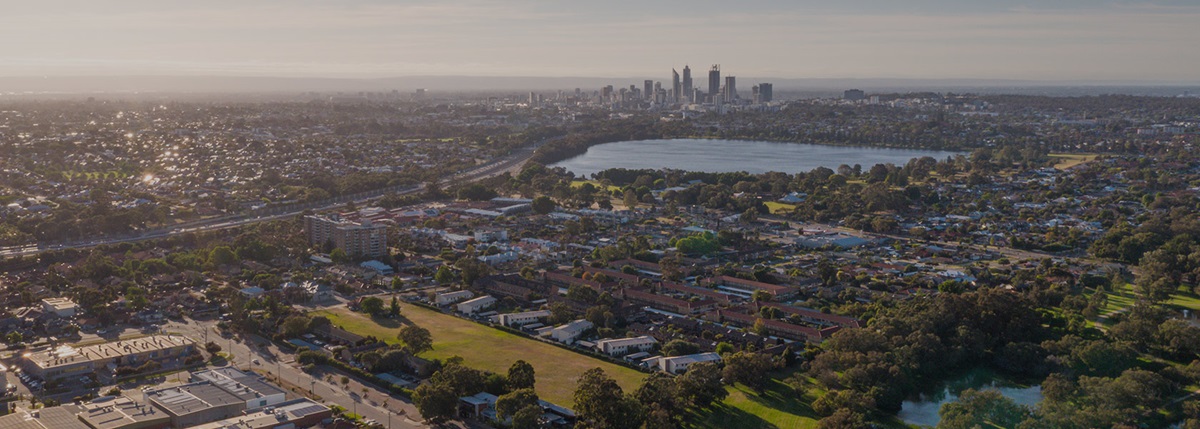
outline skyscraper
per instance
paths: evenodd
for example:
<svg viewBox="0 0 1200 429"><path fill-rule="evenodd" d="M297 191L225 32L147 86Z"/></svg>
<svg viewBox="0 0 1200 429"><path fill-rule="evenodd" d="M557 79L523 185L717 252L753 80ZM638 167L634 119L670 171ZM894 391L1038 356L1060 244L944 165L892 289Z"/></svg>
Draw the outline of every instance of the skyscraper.
<svg viewBox="0 0 1200 429"><path fill-rule="evenodd" d="M719 93L721 84L720 79L720 68L719 64L714 64L709 72L708 87L708 97L715 97Z"/></svg>
<svg viewBox="0 0 1200 429"><path fill-rule="evenodd" d="M682 87L679 73L674 69L672 69L672 75L673 91L672 95L675 99L676 102L680 102L683 98L682 93Z"/></svg>
<svg viewBox="0 0 1200 429"><path fill-rule="evenodd" d="M652 100L654 95L653 84L653 80L644 80L643 89L643 98L647 100Z"/></svg>
<svg viewBox="0 0 1200 429"><path fill-rule="evenodd" d="M725 101L732 103L737 99L736 80L736 76L726 76L725 81L724 91L725 89L724 97Z"/></svg>
<svg viewBox="0 0 1200 429"><path fill-rule="evenodd" d="M695 102L694 98L693 83L690 67L686 64L683 70L682 87L683 93L682 97L686 99L686 101Z"/></svg>
<svg viewBox="0 0 1200 429"><path fill-rule="evenodd" d="M759 101L763 103L771 102L773 99L773 83L761 83L758 85L759 89Z"/></svg>

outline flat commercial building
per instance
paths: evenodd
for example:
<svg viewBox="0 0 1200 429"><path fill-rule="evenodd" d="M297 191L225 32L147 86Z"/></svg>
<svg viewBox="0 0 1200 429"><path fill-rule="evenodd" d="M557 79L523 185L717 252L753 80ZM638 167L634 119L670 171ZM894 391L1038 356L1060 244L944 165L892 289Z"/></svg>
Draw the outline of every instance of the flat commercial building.
<svg viewBox="0 0 1200 429"><path fill-rule="evenodd" d="M286 401L286 391L264 380L256 375L246 373L231 367L225 367L191 373L190 381L207 381L246 402L245 409L251 410L278 404Z"/></svg>
<svg viewBox="0 0 1200 429"><path fill-rule="evenodd" d="M48 314L54 314L63 318L70 318L76 316L78 309L78 305L68 298L47 298L42 300L43 311Z"/></svg>
<svg viewBox="0 0 1200 429"><path fill-rule="evenodd" d="M158 429L170 427L170 416L150 405L137 402L130 398L123 396L115 398L104 398L82 405L82 410L78 415L78 419L92 429Z"/></svg>
<svg viewBox="0 0 1200 429"><path fill-rule="evenodd" d="M300 428L312 426L331 416L333 412L327 406L314 402L306 398L302 398L283 403L252 413L228 419L195 426L187 429L264 429L289 427Z"/></svg>
<svg viewBox="0 0 1200 429"><path fill-rule="evenodd" d="M330 243L346 252L349 256L363 256L376 257L384 255L387 251L387 242L386 225L373 223L369 220L355 222L343 219L336 215L323 216L311 215L304 218L306 235L308 236L310 245L321 246Z"/></svg>
<svg viewBox="0 0 1200 429"><path fill-rule="evenodd" d="M255 375L245 373L233 368L219 368L193 373L190 377L191 383L179 386L145 391L145 397L148 402L169 416L172 427L185 428L217 421L243 415L247 411L259 410L285 402L285 391Z"/></svg>
<svg viewBox="0 0 1200 429"><path fill-rule="evenodd" d="M146 400L169 416L172 426L178 428L184 428L221 420L240 415L246 408L246 402L240 398L209 382L204 381L173 387L145 391Z"/></svg>
<svg viewBox="0 0 1200 429"><path fill-rule="evenodd" d="M0 416L0 428L9 429L93 429L86 425L75 415L76 407L69 405L43 408L35 410L19 410L11 414Z"/></svg>
<svg viewBox="0 0 1200 429"><path fill-rule="evenodd" d="M172 335L156 335L148 337L118 341L77 348L67 345L48 350L32 353L24 356L24 367L29 373L45 380L52 380L89 374L102 369L114 370L122 366L139 366L149 361L168 362L182 358L193 352L194 342L187 337Z"/></svg>

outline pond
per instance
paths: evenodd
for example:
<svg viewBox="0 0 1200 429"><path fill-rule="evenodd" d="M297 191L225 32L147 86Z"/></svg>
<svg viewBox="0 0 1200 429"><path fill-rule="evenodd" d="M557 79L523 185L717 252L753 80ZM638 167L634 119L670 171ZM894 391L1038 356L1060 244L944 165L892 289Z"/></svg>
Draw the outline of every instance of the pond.
<svg viewBox="0 0 1200 429"><path fill-rule="evenodd" d="M864 171L876 164L904 165L913 158L929 156L940 161L961 152L911 149L899 149L738 140L692 139L665 139L659 140L625 141L592 146L584 154L553 164L581 176L589 175L609 168L652 169L668 168L691 171L716 172L733 172L744 171L754 174L775 171L792 174L810 171L818 166L836 170L839 165L861 165Z"/></svg>
<svg viewBox="0 0 1200 429"><path fill-rule="evenodd" d="M1042 400L1040 385L1029 386L1016 383L986 368L978 368L961 374L951 380L929 389L918 396L915 400L911 399L902 403L902 409L896 416L908 424L924 426L936 426L940 420L939 413L941 405L956 400L961 392L968 389L977 389L994 388L1006 397L1021 405L1033 407Z"/></svg>

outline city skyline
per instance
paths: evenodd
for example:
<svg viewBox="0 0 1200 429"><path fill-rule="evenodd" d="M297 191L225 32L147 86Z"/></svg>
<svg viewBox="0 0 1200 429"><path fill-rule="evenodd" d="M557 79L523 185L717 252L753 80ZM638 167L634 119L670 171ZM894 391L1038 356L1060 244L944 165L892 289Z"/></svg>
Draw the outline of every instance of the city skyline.
<svg viewBox="0 0 1200 429"><path fill-rule="evenodd" d="M98 76L148 75L373 78L412 76L543 76L606 77L647 76L649 71L692 64L737 64L739 76L781 78L1003 79L1053 81L1194 82L1200 56L1190 45L1200 38L1200 5L1185 1L1095 3L1071 0L1049 6L1008 1L969 4L939 0L892 3L873 0L834 5L815 2L755 1L735 10L711 1L682 4L493 2L477 1L395 3L361 0L342 3L262 1L253 3L220 1L199 4L134 0L111 6L71 0L10 5L1 21L0 36L15 42L0 54L0 76Z"/></svg>

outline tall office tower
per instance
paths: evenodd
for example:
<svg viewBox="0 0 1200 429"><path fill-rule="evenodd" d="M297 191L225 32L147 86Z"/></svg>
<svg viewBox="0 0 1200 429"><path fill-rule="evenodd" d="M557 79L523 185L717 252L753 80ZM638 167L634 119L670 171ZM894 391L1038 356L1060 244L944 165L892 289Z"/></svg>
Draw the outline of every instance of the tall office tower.
<svg viewBox="0 0 1200 429"><path fill-rule="evenodd" d="M683 96L687 101L691 102L695 102L694 98L693 83L690 67L686 64L683 70L682 86L683 88Z"/></svg>
<svg viewBox="0 0 1200 429"><path fill-rule="evenodd" d="M643 87L643 97L648 100L652 99L654 94L653 89L653 80L644 80Z"/></svg>
<svg viewBox="0 0 1200 429"><path fill-rule="evenodd" d="M614 89L612 85L608 85L603 87L601 92L601 96L603 101L607 101L611 99L613 95Z"/></svg>
<svg viewBox="0 0 1200 429"><path fill-rule="evenodd" d="M655 82L653 88L653 89L656 94L659 90L663 89L661 87L661 82Z"/></svg>
<svg viewBox="0 0 1200 429"><path fill-rule="evenodd" d="M725 78L724 95L724 99L728 102L733 103L737 99L736 80L736 76L728 76Z"/></svg>
<svg viewBox="0 0 1200 429"><path fill-rule="evenodd" d="M761 102L760 97L760 89L759 85L755 85L751 87L752 91L752 103L757 104Z"/></svg>
<svg viewBox="0 0 1200 429"><path fill-rule="evenodd" d="M759 87L759 102L765 103L773 101L773 83L761 83L757 86Z"/></svg>
<svg viewBox="0 0 1200 429"><path fill-rule="evenodd" d="M672 95L674 96L676 102L680 102L682 99L682 87L679 73L674 69L672 69L672 75L673 91Z"/></svg>
<svg viewBox="0 0 1200 429"><path fill-rule="evenodd" d="M712 66L709 72L708 87L708 97L715 97L719 93L721 84L720 79L720 67L718 63Z"/></svg>
<svg viewBox="0 0 1200 429"><path fill-rule="evenodd" d="M581 92L581 88L575 88L575 97L576 99L580 99L582 95Z"/></svg>
<svg viewBox="0 0 1200 429"><path fill-rule="evenodd" d="M531 107L532 106L536 105L537 99L537 95L536 93L531 91L529 94L528 103Z"/></svg>

